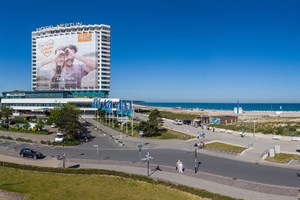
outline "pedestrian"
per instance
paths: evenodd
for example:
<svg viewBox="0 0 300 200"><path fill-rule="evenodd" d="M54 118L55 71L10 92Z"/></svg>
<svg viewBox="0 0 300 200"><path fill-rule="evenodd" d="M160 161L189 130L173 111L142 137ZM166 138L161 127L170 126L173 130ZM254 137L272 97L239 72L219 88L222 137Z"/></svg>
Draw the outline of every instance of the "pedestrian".
<svg viewBox="0 0 300 200"><path fill-rule="evenodd" d="M182 162L179 162L178 167L178 171L179 173L183 173L184 169L183 164Z"/></svg>
<svg viewBox="0 0 300 200"><path fill-rule="evenodd" d="M178 171L178 167L181 161L178 159L176 163L176 171Z"/></svg>

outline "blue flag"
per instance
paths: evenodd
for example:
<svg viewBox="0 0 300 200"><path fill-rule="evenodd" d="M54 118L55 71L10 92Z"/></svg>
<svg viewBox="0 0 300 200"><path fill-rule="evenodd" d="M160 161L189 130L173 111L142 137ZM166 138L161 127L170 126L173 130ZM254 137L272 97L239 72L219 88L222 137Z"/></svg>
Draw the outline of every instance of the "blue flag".
<svg viewBox="0 0 300 200"><path fill-rule="evenodd" d="M102 111L106 111L107 109L107 102L108 101L104 100L102 108Z"/></svg>
<svg viewBox="0 0 300 200"><path fill-rule="evenodd" d="M109 113L112 113L113 104L112 100L110 100L107 102L107 106L105 107L107 107L106 111Z"/></svg>
<svg viewBox="0 0 300 200"><path fill-rule="evenodd" d="M132 102L129 102L127 109L127 114L128 116L132 116Z"/></svg>
<svg viewBox="0 0 300 200"><path fill-rule="evenodd" d="M121 101L121 113L122 115L126 115L127 111L127 108L126 101Z"/></svg>
<svg viewBox="0 0 300 200"><path fill-rule="evenodd" d="M121 112L121 102L119 101L116 105L116 110L118 116Z"/></svg>

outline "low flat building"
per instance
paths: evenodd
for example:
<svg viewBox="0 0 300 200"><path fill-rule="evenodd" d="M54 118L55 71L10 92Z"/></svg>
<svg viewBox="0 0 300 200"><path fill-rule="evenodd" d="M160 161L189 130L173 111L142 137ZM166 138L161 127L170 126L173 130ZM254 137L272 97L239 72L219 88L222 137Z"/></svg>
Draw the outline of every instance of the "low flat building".
<svg viewBox="0 0 300 200"><path fill-rule="evenodd" d="M210 116L209 118L210 124L217 124L222 125L233 124L237 123L238 119L238 117L234 116Z"/></svg>
<svg viewBox="0 0 300 200"><path fill-rule="evenodd" d="M92 107L93 100L98 97L90 95L92 94L87 94L88 97L82 97L83 94L77 95L69 91L12 91L8 92L4 92L0 103L4 106L8 106L12 108L15 113L41 113L54 108L69 104L77 106L82 112L82 114L95 114L97 108ZM110 100L115 104L121 100L117 98L103 98L99 97L101 103L105 101Z"/></svg>

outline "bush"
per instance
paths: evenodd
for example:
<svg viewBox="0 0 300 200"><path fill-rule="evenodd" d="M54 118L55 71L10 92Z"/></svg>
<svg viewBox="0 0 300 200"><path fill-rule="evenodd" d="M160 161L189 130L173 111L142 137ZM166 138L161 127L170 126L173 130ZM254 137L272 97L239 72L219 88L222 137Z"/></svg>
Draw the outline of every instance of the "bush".
<svg viewBox="0 0 300 200"><path fill-rule="evenodd" d="M0 136L0 138L10 140L14 140L12 137L8 136Z"/></svg>
<svg viewBox="0 0 300 200"><path fill-rule="evenodd" d="M27 122L26 118L18 116L14 118L14 122L18 124L19 123L26 123Z"/></svg>
<svg viewBox="0 0 300 200"><path fill-rule="evenodd" d="M34 142L30 139L20 138L16 138L16 141L27 142L32 143Z"/></svg>

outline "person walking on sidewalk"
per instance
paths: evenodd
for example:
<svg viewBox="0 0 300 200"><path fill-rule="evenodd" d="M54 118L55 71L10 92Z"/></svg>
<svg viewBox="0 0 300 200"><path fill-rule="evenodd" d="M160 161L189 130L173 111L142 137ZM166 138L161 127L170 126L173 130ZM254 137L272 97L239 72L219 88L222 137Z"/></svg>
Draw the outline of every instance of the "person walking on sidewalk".
<svg viewBox="0 0 300 200"><path fill-rule="evenodd" d="M178 171L179 173L183 173L184 170L183 163L180 161L178 165Z"/></svg>
<svg viewBox="0 0 300 200"><path fill-rule="evenodd" d="M178 159L176 163L176 171L179 172L179 164L182 162Z"/></svg>

